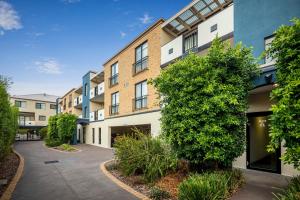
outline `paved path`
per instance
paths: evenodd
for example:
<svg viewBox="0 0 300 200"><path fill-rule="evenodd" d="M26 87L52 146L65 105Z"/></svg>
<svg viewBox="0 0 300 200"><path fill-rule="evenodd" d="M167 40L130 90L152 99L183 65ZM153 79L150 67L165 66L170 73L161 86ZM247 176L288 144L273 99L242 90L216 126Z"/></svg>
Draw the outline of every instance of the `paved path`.
<svg viewBox="0 0 300 200"><path fill-rule="evenodd" d="M270 173L252 170L243 170L244 172L245 177L246 181L245 185L230 199L233 200L269 200L276 199L274 198L275 196L271 193L276 193L280 192L282 188L286 187L290 178L277 174Z"/></svg>
<svg viewBox="0 0 300 200"><path fill-rule="evenodd" d="M90 200L102 199L115 200L127 200L136 199L133 195L120 188L108 179L99 169L99 164L107 160L111 159L113 155L112 150L96 147L89 145L77 145L83 151L74 153L64 153L48 149L43 146L43 142L37 141L39 142L20 142L15 144L15 149L25 158L25 166L23 175L14 192L12 199L17 200L77 200L81 199ZM60 162L53 164L45 164L44 161L50 161L53 160L57 160Z"/></svg>

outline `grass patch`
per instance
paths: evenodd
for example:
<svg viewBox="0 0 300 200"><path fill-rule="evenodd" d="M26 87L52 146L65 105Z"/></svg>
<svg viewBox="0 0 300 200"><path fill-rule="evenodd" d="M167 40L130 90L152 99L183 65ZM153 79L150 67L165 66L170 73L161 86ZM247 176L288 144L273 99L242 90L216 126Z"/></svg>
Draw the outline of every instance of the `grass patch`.
<svg viewBox="0 0 300 200"><path fill-rule="evenodd" d="M197 200L199 199L204 200L209 200L213 199L224 200L231 196L232 193L243 183L243 179L242 172L238 170L233 170L231 171L220 171L208 172L201 174L196 174L192 175L184 181L179 185L179 189L178 200Z"/></svg>
<svg viewBox="0 0 300 200"><path fill-rule="evenodd" d="M293 178L287 188L287 189L284 190L283 193L278 194L274 194L275 198L278 200L299 200L300 198L300 176Z"/></svg>

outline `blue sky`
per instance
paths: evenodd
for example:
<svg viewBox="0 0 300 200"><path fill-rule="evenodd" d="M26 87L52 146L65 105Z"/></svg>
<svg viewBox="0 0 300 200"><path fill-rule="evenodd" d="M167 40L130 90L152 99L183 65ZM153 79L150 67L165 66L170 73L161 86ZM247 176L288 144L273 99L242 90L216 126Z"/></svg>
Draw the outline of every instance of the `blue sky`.
<svg viewBox="0 0 300 200"><path fill-rule="evenodd" d="M0 0L0 74L11 77L14 83L10 89L10 94L47 93L57 95L61 95L71 88L81 85L81 76L89 70L102 70L102 65L105 60L109 58L159 18L169 18L192 0Z"/></svg>

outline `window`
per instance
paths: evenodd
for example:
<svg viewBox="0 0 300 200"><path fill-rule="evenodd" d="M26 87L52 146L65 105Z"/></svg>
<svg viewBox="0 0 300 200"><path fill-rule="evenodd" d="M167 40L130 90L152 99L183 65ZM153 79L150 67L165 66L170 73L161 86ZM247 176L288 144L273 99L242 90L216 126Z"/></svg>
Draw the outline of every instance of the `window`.
<svg viewBox="0 0 300 200"><path fill-rule="evenodd" d="M89 84L85 83L84 88L84 95L87 96L88 96L88 85Z"/></svg>
<svg viewBox="0 0 300 200"><path fill-rule="evenodd" d="M98 132L99 130L98 135L99 133L98 138L98 144L101 144L101 128L100 129L99 127Z"/></svg>
<svg viewBox="0 0 300 200"><path fill-rule="evenodd" d="M88 116L87 107L86 105L84 108L84 118L90 118Z"/></svg>
<svg viewBox="0 0 300 200"><path fill-rule="evenodd" d="M26 101L20 101L16 100L15 102L15 106L19 108L26 108Z"/></svg>
<svg viewBox="0 0 300 200"><path fill-rule="evenodd" d="M147 106L147 82L146 80L144 81L139 83L135 85L135 93L134 106L134 110L138 110L144 108L148 107Z"/></svg>
<svg viewBox="0 0 300 200"><path fill-rule="evenodd" d="M173 48L169 49L169 54L172 54L173 52Z"/></svg>
<svg viewBox="0 0 300 200"><path fill-rule="evenodd" d="M93 145L95 142L95 128L92 128L92 135L93 139L92 137L93 141Z"/></svg>
<svg viewBox="0 0 300 200"><path fill-rule="evenodd" d="M134 70L134 74L144 70L148 67L148 43L146 42L136 48L135 51L135 59Z"/></svg>
<svg viewBox="0 0 300 200"><path fill-rule="evenodd" d="M69 95L69 99L68 106L69 108L72 107L72 95L73 94Z"/></svg>
<svg viewBox="0 0 300 200"><path fill-rule="evenodd" d="M39 115L39 121L46 121L46 116Z"/></svg>
<svg viewBox="0 0 300 200"><path fill-rule="evenodd" d="M211 32L213 32L217 30L217 24L213 24L215 25L211 26Z"/></svg>
<svg viewBox="0 0 300 200"><path fill-rule="evenodd" d="M110 82L110 86L112 86L118 84L118 62L112 65L111 66L111 73Z"/></svg>
<svg viewBox="0 0 300 200"><path fill-rule="evenodd" d="M36 103L36 109L45 109L46 107L45 103Z"/></svg>
<svg viewBox="0 0 300 200"><path fill-rule="evenodd" d="M274 40L274 36L269 37L265 38L265 50L268 50L271 46L272 41ZM265 61L266 65L268 63L274 62L274 60L268 53L265 57Z"/></svg>
<svg viewBox="0 0 300 200"><path fill-rule="evenodd" d="M56 109L58 107L54 104L50 104L50 109Z"/></svg>
<svg viewBox="0 0 300 200"><path fill-rule="evenodd" d="M117 93L113 93L111 96L111 103L110 114L113 115L118 114L119 110L119 92L115 92Z"/></svg>
<svg viewBox="0 0 300 200"><path fill-rule="evenodd" d="M184 42L184 52L188 52L188 51L192 50L197 47L198 43L198 36L197 32L195 32L185 37Z"/></svg>

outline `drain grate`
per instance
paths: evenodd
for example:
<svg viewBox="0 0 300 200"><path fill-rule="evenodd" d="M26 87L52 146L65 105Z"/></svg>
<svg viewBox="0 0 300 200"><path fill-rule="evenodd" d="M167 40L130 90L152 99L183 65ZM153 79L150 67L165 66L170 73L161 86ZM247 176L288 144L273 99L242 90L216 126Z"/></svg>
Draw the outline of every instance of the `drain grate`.
<svg viewBox="0 0 300 200"><path fill-rule="evenodd" d="M51 160L53 161L46 161L43 163L48 164L58 163L60 161L56 160Z"/></svg>

